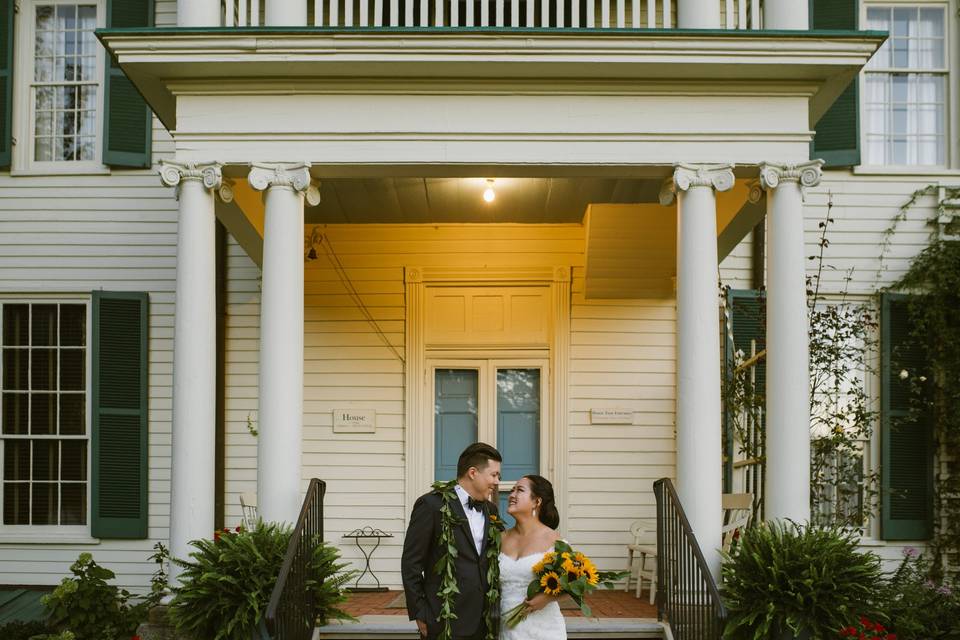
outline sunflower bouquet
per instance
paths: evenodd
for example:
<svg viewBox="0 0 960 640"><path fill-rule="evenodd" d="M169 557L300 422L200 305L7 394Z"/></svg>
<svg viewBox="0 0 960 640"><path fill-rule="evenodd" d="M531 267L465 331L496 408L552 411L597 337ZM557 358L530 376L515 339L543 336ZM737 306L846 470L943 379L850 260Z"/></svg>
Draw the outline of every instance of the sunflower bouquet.
<svg viewBox="0 0 960 640"><path fill-rule="evenodd" d="M589 557L573 549L565 541L557 540L553 550L546 553L543 557L532 569L534 576L527 588L527 601L541 592L551 596L568 594L580 608L584 616L591 616L591 611L585 600L586 595L601 586L612 589L615 581L624 577L626 572L599 572ZM526 602L522 602L504 614L503 621L509 628L513 628L527 617Z"/></svg>

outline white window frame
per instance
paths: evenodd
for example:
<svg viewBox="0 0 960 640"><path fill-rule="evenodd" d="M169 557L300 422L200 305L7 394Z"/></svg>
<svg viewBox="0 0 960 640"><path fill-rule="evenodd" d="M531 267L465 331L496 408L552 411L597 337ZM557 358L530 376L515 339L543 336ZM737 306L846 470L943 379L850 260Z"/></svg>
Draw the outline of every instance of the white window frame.
<svg viewBox="0 0 960 640"><path fill-rule="evenodd" d="M860 72L858 81L859 95L860 138L861 162L858 169L862 168L867 171L856 171L862 173L921 174L940 173L960 167L960 149L952 140L952 132L959 130L958 114L954 113L955 96L960 88L958 84L958 74L953 71L950 63L960 52L957 44L958 34L956 21L951 10L953 4L948 0L927 0L919 2L908 0L869 0L860 3L859 23L863 29L867 23L867 12L869 8L892 8L896 7L917 8L943 8L946 43L944 55L947 63L943 74L945 79L944 126L944 163L937 165L903 164L870 164L867 160L867 144L866 77L870 72L865 69ZM912 70L890 70L894 72L912 73Z"/></svg>
<svg viewBox="0 0 960 640"><path fill-rule="evenodd" d="M13 133L15 142L13 146L11 175L59 175L82 174L107 174L111 169L102 163L103 147L105 68L105 57L101 52L96 56L97 108L94 161L34 161L34 126L35 122L31 89L34 76L36 6L41 5L67 5L88 4L97 5L97 28L104 28L106 24L106 0L20 0L19 8L15 15L15 49Z"/></svg>
<svg viewBox="0 0 960 640"><path fill-rule="evenodd" d="M430 356L426 363L428 374L426 394L430 407L434 407L436 390L436 371L445 369L474 370L478 372L478 392L477 439L497 447L497 371L504 369L538 369L540 373L539 469L538 474L548 475L548 459L552 435L549 425L549 357L514 358L495 352L488 353L480 352L465 358L445 358L441 356ZM431 408L430 416L431 440L436 436L436 412ZM503 480L499 485L499 492L509 492L516 482ZM430 449L429 455L431 474L436 467L435 446Z"/></svg>
<svg viewBox="0 0 960 640"><path fill-rule="evenodd" d="M93 334L91 301L89 296L59 296L55 297L25 296L0 296L0 305L11 304L83 304L86 310L86 342L85 353L86 397L85 408L87 459L86 503L87 507L86 525L3 525L3 507L4 493L2 489L3 468L4 464L3 450L6 439L0 433L0 542L66 542L82 544L98 542L91 537L93 476L92 471L92 359L91 354ZM3 359L0 357L0 377L2 375ZM0 334L0 356L2 355L2 334Z"/></svg>

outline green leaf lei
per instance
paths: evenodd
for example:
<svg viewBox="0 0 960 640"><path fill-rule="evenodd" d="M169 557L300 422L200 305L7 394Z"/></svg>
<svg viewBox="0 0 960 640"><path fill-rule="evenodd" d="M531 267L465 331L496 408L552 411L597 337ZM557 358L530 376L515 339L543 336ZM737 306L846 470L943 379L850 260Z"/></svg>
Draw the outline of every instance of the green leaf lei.
<svg viewBox="0 0 960 640"><path fill-rule="evenodd" d="M458 617L453 609L459 589L457 585L455 561L458 555L454 538L454 528L464 521L454 513L452 507L453 501L458 499L455 492L456 480L445 482L437 482L432 485L433 490L439 493L442 499L441 512L441 528L438 544L447 550L435 564L434 570L441 578L438 596L441 604L439 618L442 623L442 628L438 640L452 640L452 621ZM485 553L488 562L487 573L488 589L485 596L484 618L486 626L486 640L497 640L499 633L499 555L501 547L501 535L504 529L503 521L491 513L487 536L487 545Z"/></svg>

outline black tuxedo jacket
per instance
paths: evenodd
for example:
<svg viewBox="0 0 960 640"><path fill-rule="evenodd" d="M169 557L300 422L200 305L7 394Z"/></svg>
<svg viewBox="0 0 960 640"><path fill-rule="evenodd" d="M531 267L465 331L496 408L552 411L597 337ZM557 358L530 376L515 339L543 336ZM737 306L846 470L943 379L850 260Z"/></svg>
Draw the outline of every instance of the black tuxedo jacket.
<svg viewBox="0 0 960 640"><path fill-rule="evenodd" d="M440 577L433 571L444 550L437 545L441 530L441 508L443 499L437 491L420 496L414 505L405 537L401 565L401 570L408 615L411 620L421 620L427 623L430 637L436 637L441 628L438 619L441 605L437 594L440 586ZM483 548L478 555L461 501L457 498L452 501L452 508L455 515L462 519L462 523L454 528L454 537L458 555L455 561L456 576L460 593L456 595L454 613L458 616L452 623L453 636L470 636L478 632L483 622L483 613L487 588L487 562L485 554L488 543L486 533L490 525L489 514L498 515L496 504L486 504Z"/></svg>

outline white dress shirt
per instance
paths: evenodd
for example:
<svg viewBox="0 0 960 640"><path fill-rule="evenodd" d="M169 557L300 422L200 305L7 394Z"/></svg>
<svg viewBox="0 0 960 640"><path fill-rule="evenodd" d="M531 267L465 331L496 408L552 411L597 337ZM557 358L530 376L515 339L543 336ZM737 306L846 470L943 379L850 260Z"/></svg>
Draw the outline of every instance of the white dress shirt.
<svg viewBox="0 0 960 640"><path fill-rule="evenodd" d="M470 497L467 492L461 485L457 484L455 490L460 500L467 518L471 530L478 555L481 553L484 536L484 531L485 517L483 513L467 506Z"/></svg>

